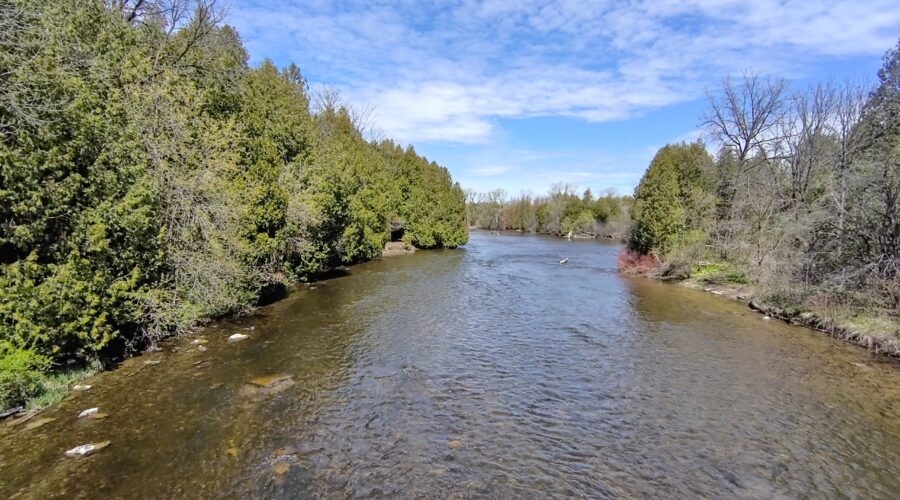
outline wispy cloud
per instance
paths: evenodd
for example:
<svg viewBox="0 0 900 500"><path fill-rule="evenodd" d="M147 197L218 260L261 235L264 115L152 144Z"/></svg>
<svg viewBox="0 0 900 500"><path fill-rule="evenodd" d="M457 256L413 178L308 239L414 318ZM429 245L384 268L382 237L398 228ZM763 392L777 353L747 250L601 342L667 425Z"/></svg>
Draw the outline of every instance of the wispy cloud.
<svg viewBox="0 0 900 500"><path fill-rule="evenodd" d="M540 116L567 116L595 122L627 118L643 111L695 98L724 73L748 69L790 75L802 74L806 63L824 58L879 53L891 46L900 30L900 5L896 1L800 0L631 0L594 2L529 0L398 0L393 2L280 0L233 0L230 19L243 35L254 57L272 54L315 70L309 77L337 85L351 102L377 104L377 123L387 134L403 141L489 142L497 132L497 119Z"/></svg>
<svg viewBox="0 0 900 500"><path fill-rule="evenodd" d="M466 175L473 177L488 177L501 175L509 173L515 170L512 166L493 165L491 166L484 166L471 168L466 171Z"/></svg>

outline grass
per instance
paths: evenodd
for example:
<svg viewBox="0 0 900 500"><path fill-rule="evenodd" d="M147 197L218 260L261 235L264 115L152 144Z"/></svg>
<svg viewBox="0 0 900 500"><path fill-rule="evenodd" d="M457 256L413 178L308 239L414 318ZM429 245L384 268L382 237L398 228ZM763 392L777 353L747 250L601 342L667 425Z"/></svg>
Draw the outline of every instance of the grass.
<svg viewBox="0 0 900 500"><path fill-rule="evenodd" d="M900 320L884 315L880 315L873 313L860 313L850 317L838 317L838 320L850 328L862 332L878 332L892 335L900 341Z"/></svg>
<svg viewBox="0 0 900 500"><path fill-rule="evenodd" d="M744 271L733 264L727 263L705 263L696 267L694 271L691 273L691 277L700 280L716 283L747 284L748 280Z"/></svg>
<svg viewBox="0 0 900 500"><path fill-rule="evenodd" d="M85 367L71 370L44 374L41 383L42 387L42 391L37 395L27 401L26 406L26 411L34 411L42 409L55 404L61 401L69 394L71 387L86 378L99 372L102 368L98 360Z"/></svg>

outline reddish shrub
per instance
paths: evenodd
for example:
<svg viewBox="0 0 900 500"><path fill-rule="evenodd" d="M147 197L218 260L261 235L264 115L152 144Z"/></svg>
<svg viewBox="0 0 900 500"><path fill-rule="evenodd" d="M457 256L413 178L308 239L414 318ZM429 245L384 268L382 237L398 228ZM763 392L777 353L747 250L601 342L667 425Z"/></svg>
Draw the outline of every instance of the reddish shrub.
<svg viewBox="0 0 900 500"><path fill-rule="evenodd" d="M644 255L624 247L620 252L617 259L619 272L634 274L644 276L652 275L656 273L661 264L659 260L655 255L649 254Z"/></svg>

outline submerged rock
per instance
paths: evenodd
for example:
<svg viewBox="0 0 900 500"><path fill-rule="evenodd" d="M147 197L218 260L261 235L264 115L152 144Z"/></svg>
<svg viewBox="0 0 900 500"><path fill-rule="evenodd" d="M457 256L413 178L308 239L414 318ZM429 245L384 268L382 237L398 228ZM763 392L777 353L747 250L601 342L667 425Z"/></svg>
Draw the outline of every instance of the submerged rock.
<svg viewBox="0 0 900 500"><path fill-rule="evenodd" d="M203 345L198 345L197 350L199 352L205 352L209 349Z"/></svg>
<svg viewBox="0 0 900 500"><path fill-rule="evenodd" d="M296 384L291 374L280 374L257 377L252 379L241 388L241 393L245 395L250 396L262 394L267 395L278 393Z"/></svg>
<svg viewBox="0 0 900 500"><path fill-rule="evenodd" d="M99 412L99 408L98 407L94 407L82 411L78 416L77 418L81 419L84 418L89 417Z"/></svg>
<svg viewBox="0 0 900 500"><path fill-rule="evenodd" d="M144 365L147 366L157 365L161 363L161 360L146 360L148 361L144 361Z"/></svg>
<svg viewBox="0 0 900 500"><path fill-rule="evenodd" d="M249 338L249 336L244 334L237 333L228 337L228 342L231 343L238 342Z"/></svg>
<svg viewBox="0 0 900 500"><path fill-rule="evenodd" d="M71 449L65 452L65 455L69 457L85 457L105 448L112 443L109 441L103 441L103 442L84 444Z"/></svg>
<svg viewBox="0 0 900 500"><path fill-rule="evenodd" d="M290 471L291 463L286 461L279 461L274 464L274 470L277 475L283 475Z"/></svg>
<svg viewBox="0 0 900 500"><path fill-rule="evenodd" d="M274 455L277 458L290 456L294 456L298 454L298 450L293 447L287 446L289 447L278 448L280 449L275 450Z"/></svg>
<svg viewBox="0 0 900 500"><path fill-rule="evenodd" d="M270 388L276 385L288 382L292 382L292 375L283 373L279 374L258 377L254 378L249 381L250 384L261 388Z"/></svg>
<svg viewBox="0 0 900 500"><path fill-rule="evenodd" d="M48 423L58 420L53 417L43 417L28 423L24 428L26 430L33 430L43 426Z"/></svg>
<svg viewBox="0 0 900 500"><path fill-rule="evenodd" d="M448 441L448 446L452 449L458 449L464 446L464 444L461 440L456 439Z"/></svg>
<svg viewBox="0 0 900 500"><path fill-rule="evenodd" d="M209 341L207 339L203 338L199 338L191 341L191 344L196 345L207 344Z"/></svg>

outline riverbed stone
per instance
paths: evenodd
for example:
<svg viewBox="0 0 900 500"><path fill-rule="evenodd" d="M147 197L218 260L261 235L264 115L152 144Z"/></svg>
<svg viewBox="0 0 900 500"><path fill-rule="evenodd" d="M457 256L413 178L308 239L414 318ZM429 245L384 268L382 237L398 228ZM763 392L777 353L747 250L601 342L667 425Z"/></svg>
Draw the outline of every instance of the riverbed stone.
<svg viewBox="0 0 900 500"><path fill-rule="evenodd" d="M228 342L231 343L242 341L249 338L249 336L244 334L236 333L228 337Z"/></svg>
<svg viewBox="0 0 900 500"><path fill-rule="evenodd" d="M92 389L92 385L82 384L77 384L72 387L72 391L83 392L88 391Z"/></svg>
<svg viewBox="0 0 900 500"><path fill-rule="evenodd" d="M282 383L292 381L293 376L285 373L256 377L249 381L250 384L261 388L270 388Z"/></svg>
<svg viewBox="0 0 900 500"><path fill-rule="evenodd" d="M293 456L297 455L298 451L296 448L289 446L286 447L283 447L276 450L275 449L274 456L277 458L289 456Z"/></svg>
<svg viewBox="0 0 900 500"><path fill-rule="evenodd" d="M463 447L464 445L463 441L462 441L458 439L448 441L448 446L452 449L458 449Z"/></svg>
<svg viewBox="0 0 900 500"><path fill-rule="evenodd" d="M111 444L110 440L101 442L84 444L71 449L65 452L65 456L76 458L89 456L105 448Z"/></svg>
<svg viewBox="0 0 900 500"><path fill-rule="evenodd" d="M25 425L24 430L33 430L41 427L53 421L57 420L57 418L51 417L43 417L32 421Z"/></svg>
<svg viewBox="0 0 900 500"><path fill-rule="evenodd" d="M78 416L77 418L81 419L84 418L89 417L99 412L99 408L98 407L94 407L82 411Z"/></svg>
<svg viewBox="0 0 900 500"><path fill-rule="evenodd" d="M199 338L191 341L191 344L195 345L199 345L206 344L209 342L207 339L203 338Z"/></svg>
<svg viewBox="0 0 900 500"><path fill-rule="evenodd" d="M279 461L274 463L274 468L276 475L283 475L290 471L291 463L286 461Z"/></svg>
<svg viewBox="0 0 900 500"><path fill-rule="evenodd" d="M197 351L200 352L205 352L209 349L206 346L202 345L198 345L197 347Z"/></svg>

